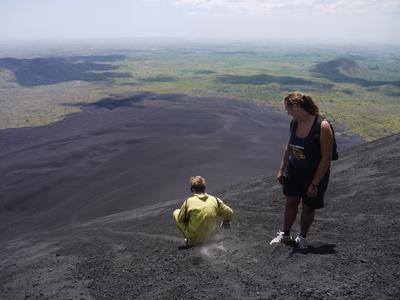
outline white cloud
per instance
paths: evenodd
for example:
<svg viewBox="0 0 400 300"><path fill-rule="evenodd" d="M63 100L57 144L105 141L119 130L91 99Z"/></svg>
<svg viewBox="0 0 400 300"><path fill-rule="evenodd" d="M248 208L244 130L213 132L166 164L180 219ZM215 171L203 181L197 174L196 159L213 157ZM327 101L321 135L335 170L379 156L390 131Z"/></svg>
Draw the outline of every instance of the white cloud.
<svg viewBox="0 0 400 300"><path fill-rule="evenodd" d="M357 13L374 12L385 10L400 9L400 0L382 0L378 1L374 0L307 0L174 0L176 4L192 8L223 11L237 13L249 12L250 13L266 13L290 11L301 11L308 10L328 12L334 13L339 12Z"/></svg>
<svg viewBox="0 0 400 300"><path fill-rule="evenodd" d="M2 1L0 12L0 40L9 39L74 38L157 37L183 37L196 38L274 40L346 41L387 42L400 44L400 0L262 0L119 0L113 2L109 0L40 0L41 6L34 0Z"/></svg>

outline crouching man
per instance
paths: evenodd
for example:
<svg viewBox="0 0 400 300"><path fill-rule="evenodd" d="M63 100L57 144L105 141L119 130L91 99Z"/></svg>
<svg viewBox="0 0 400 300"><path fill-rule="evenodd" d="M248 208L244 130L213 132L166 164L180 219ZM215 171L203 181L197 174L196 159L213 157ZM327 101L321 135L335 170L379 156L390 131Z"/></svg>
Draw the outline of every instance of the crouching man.
<svg viewBox="0 0 400 300"><path fill-rule="evenodd" d="M233 210L221 200L214 196L205 193L206 185L205 179L200 176L190 177L191 191L194 195L188 198L182 205L180 209L176 209L173 213L173 217L177 226L184 236L187 245L192 246L211 240L217 232L219 227L216 222L218 216L223 219L222 224L224 227L229 228L233 215Z"/></svg>

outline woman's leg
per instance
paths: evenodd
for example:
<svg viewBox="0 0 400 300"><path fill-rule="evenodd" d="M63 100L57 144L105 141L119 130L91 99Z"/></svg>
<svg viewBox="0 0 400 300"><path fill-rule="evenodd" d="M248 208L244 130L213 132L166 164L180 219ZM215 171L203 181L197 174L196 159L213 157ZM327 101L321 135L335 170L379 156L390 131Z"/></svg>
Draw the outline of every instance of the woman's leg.
<svg viewBox="0 0 400 300"><path fill-rule="evenodd" d="M309 207L305 204L303 203L302 207L301 220L301 230L300 235L304 237L307 235L308 231L314 220L315 214L315 209L313 209Z"/></svg>
<svg viewBox="0 0 400 300"><path fill-rule="evenodd" d="M288 232L289 231L290 231L293 224L296 218L298 209L298 206L301 200L301 198L296 196L286 196L286 201L284 217L284 223L283 230Z"/></svg>

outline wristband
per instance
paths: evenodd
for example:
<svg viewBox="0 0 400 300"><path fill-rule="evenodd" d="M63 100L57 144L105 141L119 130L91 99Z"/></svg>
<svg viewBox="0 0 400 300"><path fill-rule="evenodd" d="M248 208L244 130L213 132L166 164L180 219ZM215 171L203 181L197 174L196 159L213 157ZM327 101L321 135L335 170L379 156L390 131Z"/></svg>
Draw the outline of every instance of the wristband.
<svg viewBox="0 0 400 300"><path fill-rule="evenodd" d="M320 185L312 184L314 183L311 184L314 189L317 189L319 186Z"/></svg>

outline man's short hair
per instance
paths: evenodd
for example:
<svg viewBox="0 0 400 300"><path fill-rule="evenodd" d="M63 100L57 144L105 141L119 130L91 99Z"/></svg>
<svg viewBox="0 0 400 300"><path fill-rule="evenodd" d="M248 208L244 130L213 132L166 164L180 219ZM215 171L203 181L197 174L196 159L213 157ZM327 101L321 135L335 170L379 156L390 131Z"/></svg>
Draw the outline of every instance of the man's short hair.
<svg viewBox="0 0 400 300"><path fill-rule="evenodd" d="M195 177L191 177L189 181L191 185L191 190L192 188L194 192L200 193L204 193L205 191L206 186L206 182L204 178L200 176L193 176Z"/></svg>

